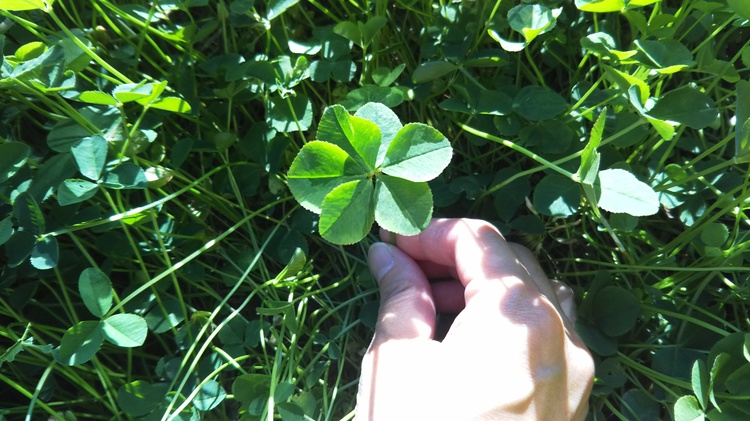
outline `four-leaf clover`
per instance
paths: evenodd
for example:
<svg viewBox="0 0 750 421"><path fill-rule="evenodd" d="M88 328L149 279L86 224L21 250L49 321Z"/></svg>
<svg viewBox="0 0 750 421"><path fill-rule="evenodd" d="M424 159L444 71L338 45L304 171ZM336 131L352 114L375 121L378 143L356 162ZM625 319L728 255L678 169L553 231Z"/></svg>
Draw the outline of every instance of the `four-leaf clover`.
<svg viewBox="0 0 750 421"><path fill-rule="evenodd" d="M290 191L303 207L320 215L319 230L322 237L336 244L351 244L359 241L367 235L375 221L384 229L402 235L415 235L426 228L432 216L433 203L432 194L427 182L438 176L450 162L452 155L451 143L436 129L422 123L411 123L403 126L394 112L381 103L368 103L351 116L343 106L335 105L325 110L319 124L316 139L304 145L290 167L287 178Z"/></svg>

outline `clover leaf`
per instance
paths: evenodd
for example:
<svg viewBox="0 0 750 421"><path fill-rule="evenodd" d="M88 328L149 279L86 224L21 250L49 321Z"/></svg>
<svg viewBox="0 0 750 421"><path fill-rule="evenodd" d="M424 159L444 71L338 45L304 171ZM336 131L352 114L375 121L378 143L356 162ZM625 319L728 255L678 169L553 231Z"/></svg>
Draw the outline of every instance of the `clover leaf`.
<svg viewBox="0 0 750 421"><path fill-rule="evenodd" d="M421 123L402 125L395 113L383 104L367 103L352 116L341 104L328 107L321 118L315 140L304 145L290 167L287 177L287 181L292 194L303 207L320 215L319 232L323 238L337 244L352 244L364 238L371 229L373 222L377 222L382 228L401 235L416 235L427 227L432 216L433 202L432 194L427 182L438 176L449 165L452 155L451 143L436 129Z"/></svg>

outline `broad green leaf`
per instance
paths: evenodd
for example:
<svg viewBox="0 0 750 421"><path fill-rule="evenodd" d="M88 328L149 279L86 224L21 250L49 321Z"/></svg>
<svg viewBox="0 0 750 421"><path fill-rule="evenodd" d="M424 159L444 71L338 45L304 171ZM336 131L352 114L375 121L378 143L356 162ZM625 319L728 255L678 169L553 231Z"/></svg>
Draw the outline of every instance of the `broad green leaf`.
<svg viewBox="0 0 750 421"><path fill-rule="evenodd" d="M138 380L133 382L124 384L118 389L117 400L119 407L127 414L131 416L137 417L145 415L155 410L162 402L165 398L169 386L165 383L159 383L152 385L146 381Z"/></svg>
<svg viewBox="0 0 750 421"><path fill-rule="evenodd" d="M25 144L21 142L9 142L7 143L0 144L0 183L4 182L14 175L17 171L21 169L26 162L32 150Z"/></svg>
<svg viewBox="0 0 750 421"><path fill-rule="evenodd" d="M423 63L416 68L412 76L413 83L421 83L434 80L449 74L458 69L458 66L450 62L439 60L441 61L431 61Z"/></svg>
<svg viewBox="0 0 750 421"><path fill-rule="evenodd" d="M268 375L251 373L241 375L235 379L232 385L232 392L235 399L243 403L248 403L264 396L268 396L271 383L271 379Z"/></svg>
<svg viewBox="0 0 750 421"><path fill-rule="evenodd" d="M355 23L348 21L342 21L335 25L333 29L334 33L343 37L347 39L357 45L362 46L362 35L359 26Z"/></svg>
<svg viewBox="0 0 750 421"><path fill-rule="evenodd" d="M678 41L669 39L663 40L636 40L634 42L644 57L638 54L634 58L655 68L657 72L664 74L672 74L695 65L692 54L688 48Z"/></svg>
<svg viewBox="0 0 750 421"><path fill-rule="evenodd" d="M12 268L19 266L26 260L32 252L37 240L37 236L27 231L20 231L16 230L5 243L5 251L7 259L7 265Z"/></svg>
<svg viewBox="0 0 750 421"><path fill-rule="evenodd" d="M568 105L564 99L558 94L540 86L526 86L514 97L513 109L524 118L535 121L551 119L562 113L567 109Z"/></svg>
<svg viewBox="0 0 750 421"><path fill-rule="evenodd" d="M106 174L103 184L106 187L116 189L145 189L148 184L148 180L142 168L131 162L124 162Z"/></svg>
<svg viewBox="0 0 750 421"><path fill-rule="evenodd" d="M298 202L306 209L319 214L325 197L335 188L344 183L365 178L366 174L362 169L344 150L333 144L320 141L313 141L308 143L302 148L292 164L287 175L287 180L290 190Z"/></svg>
<svg viewBox="0 0 750 421"><path fill-rule="evenodd" d="M102 326L104 337L110 342L117 346L129 348L141 346L145 341L148 330L147 322L139 315L127 313L121 313L115 314L103 320Z"/></svg>
<svg viewBox="0 0 750 421"><path fill-rule="evenodd" d="M654 107L650 109L648 113L651 117L663 120L673 121L695 129L702 129L712 124L718 117L718 110L715 103L711 97L697 89L692 87L684 87L669 92L660 98Z"/></svg>
<svg viewBox="0 0 750 421"><path fill-rule="evenodd" d="M566 217L577 213L581 201L580 190L578 184L565 177L556 174L552 174L543 178L536 186L533 193L533 204L535 209L542 214L550 216L559 216Z"/></svg>
<svg viewBox="0 0 750 421"><path fill-rule="evenodd" d="M498 32L493 29L489 29L488 32L489 36L497 42L498 42L503 50L509 52L519 52L523 50L528 44L524 41L510 41L503 38Z"/></svg>
<svg viewBox="0 0 750 421"><path fill-rule="evenodd" d="M724 245L729 235L729 229L725 224L719 223L711 223L705 225L701 231L700 234L701 241L707 246L714 247L720 247Z"/></svg>
<svg viewBox="0 0 750 421"><path fill-rule="evenodd" d="M116 86L113 90L112 95L121 103L126 103L149 98L152 94L153 84L147 83L141 83L137 84L129 83Z"/></svg>
<svg viewBox="0 0 750 421"><path fill-rule="evenodd" d="M91 313L96 317L102 318L108 312L111 307L113 299L113 292L111 283L107 275L95 268L88 268L83 270L79 276L78 285L79 292L84 304Z"/></svg>
<svg viewBox="0 0 750 421"><path fill-rule="evenodd" d="M105 105L117 105L118 101L116 98L111 95L101 91L83 91L78 98L80 101L92 104Z"/></svg>
<svg viewBox="0 0 750 421"><path fill-rule="evenodd" d="M304 410L297 404L293 402L282 402L277 405L277 409L281 417L282 421L303 421L306 419Z"/></svg>
<svg viewBox="0 0 750 421"><path fill-rule="evenodd" d="M736 83L735 118L735 155L738 159L747 157L750 153L750 82L742 80ZM750 51L750 48L746 50Z"/></svg>
<svg viewBox="0 0 750 421"><path fill-rule="evenodd" d="M96 107L86 107L78 111L80 114L80 119L75 119L67 118L62 120L55 124L47 136L47 143L50 148L58 152L68 152L72 146L83 138L96 134L100 134L108 141L112 142L124 140L123 126L120 114L118 109L114 107L109 107L105 112ZM85 128L78 123L83 120L88 123Z"/></svg>
<svg viewBox="0 0 750 421"><path fill-rule="evenodd" d="M387 18L383 16L374 16L369 18L366 23L362 26L360 30L362 37L362 42L365 47L369 46L372 41L377 33L381 28L387 24Z"/></svg>
<svg viewBox="0 0 750 421"><path fill-rule="evenodd" d="M36 201L30 193L26 192L22 192L16 196L13 206L13 213L18 224L22 229L38 236L46 232L44 216Z"/></svg>
<svg viewBox="0 0 750 421"><path fill-rule="evenodd" d="M76 169L75 164L69 154L57 154L46 160L43 164L39 166L28 190L27 191L33 196L37 203L44 201L52 191L66 179L73 175Z"/></svg>
<svg viewBox="0 0 750 421"><path fill-rule="evenodd" d="M691 371L691 385L694 393L699 403L701 408L707 408L708 403L709 385L709 378L706 366L703 360L697 359L694 364Z"/></svg>
<svg viewBox="0 0 750 421"><path fill-rule="evenodd" d="M602 289L596 294L592 309L593 313L593 319L598 327L607 335L613 337L619 336L631 330L634 326L641 312L640 303L635 296L623 288L613 286L609 286Z"/></svg>
<svg viewBox="0 0 750 421"><path fill-rule="evenodd" d="M380 144L376 161L375 167L380 167L385 157L386 152L391 142L398 132L403 126L394 112L388 107L383 104L374 102L365 104L355 112L354 116L363 118L375 123L379 128L381 135Z"/></svg>
<svg viewBox="0 0 750 421"><path fill-rule="evenodd" d="M47 6L43 0L2 0L0 3L0 10L16 11L35 10L40 9L45 10ZM52 0L48 3L51 5L54 0Z"/></svg>
<svg viewBox="0 0 750 421"><path fill-rule="evenodd" d="M369 232L374 221L373 202L374 191L373 184L369 179L348 182L341 185L332 190L325 198L322 207L319 225L319 232L323 238L336 244L353 244L363 239Z"/></svg>
<svg viewBox="0 0 750 421"><path fill-rule="evenodd" d="M519 131L518 136L525 146L535 146L539 152L551 154L559 154L563 153L569 149L573 138L577 136L575 132L561 119L557 118L535 122L524 127Z"/></svg>
<svg viewBox="0 0 750 421"><path fill-rule="evenodd" d="M145 314L144 316L148 329L157 334L166 332L176 327L184 320L184 316L182 304L174 298L162 298L160 304L155 303Z"/></svg>
<svg viewBox="0 0 750 421"><path fill-rule="evenodd" d="M746 0L727 0L729 7L738 15L742 18L750 20L750 3Z"/></svg>
<svg viewBox="0 0 750 421"><path fill-rule="evenodd" d="M67 179L58 187L57 195L58 203L62 206L83 202L94 196L98 190L98 185L85 180L77 179Z"/></svg>
<svg viewBox="0 0 750 421"><path fill-rule="evenodd" d="M598 174L600 159L600 154L597 150L602 138L605 126L607 112L606 107L597 119L592 128L589 141L582 151L581 159L581 163L577 172L578 179L584 184L593 185Z"/></svg>
<svg viewBox="0 0 750 421"><path fill-rule="evenodd" d="M14 232L12 218L12 216L9 216L4 219L0 221L0 245L3 245L11 237Z"/></svg>
<svg viewBox="0 0 750 421"><path fill-rule="evenodd" d="M48 270L57 266L59 256L58 243L54 236L46 236L35 244L35 246L31 253L30 262L36 269L43 270Z"/></svg>
<svg viewBox="0 0 750 421"><path fill-rule="evenodd" d="M674 138L676 131L675 125L671 123L654 118L646 116L646 119L657 132L664 140L670 140Z"/></svg>
<svg viewBox="0 0 750 421"><path fill-rule="evenodd" d="M729 374L733 372L734 369L738 368L736 361L731 354L724 352L719 352L718 354L714 354L716 348L721 348L723 344L724 344L737 338L730 336L726 337L721 340L713 347L709 356L709 361L713 361L709 376L709 398L713 405L717 407L719 406L715 395L715 390L718 385L723 384Z"/></svg>
<svg viewBox="0 0 750 421"><path fill-rule="evenodd" d="M610 212L625 213L635 216L648 216L657 213L660 205L658 196L650 186L640 181L632 174L625 170L619 169L607 169L599 172L599 184L601 188L601 193L598 199L598 206Z"/></svg>
<svg viewBox="0 0 750 421"><path fill-rule="evenodd" d="M155 101L148 104L150 108L152 108L178 113L188 114L191 110L191 107L188 102L180 98L171 96L167 97L160 98Z"/></svg>
<svg viewBox="0 0 750 421"><path fill-rule="evenodd" d="M269 0L267 7L267 12L266 19L270 21L276 18L282 14L291 7L298 3L300 0Z"/></svg>
<svg viewBox="0 0 750 421"><path fill-rule="evenodd" d="M433 201L431 191L426 182L417 183L383 174L376 180L375 199L375 219L381 227L391 232L402 235L415 235L426 229L430 222L433 209Z"/></svg>
<svg viewBox="0 0 750 421"><path fill-rule="evenodd" d="M734 395L743 396L750 395L750 363L746 363L727 377L725 384L728 391Z"/></svg>
<svg viewBox="0 0 750 421"><path fill-rule="evenodd" d="M103 341L102 327L100 321L81 321L67 330L63 336L59 348L58 359L61 363L72 366L82 364L91 360L99 349Z"/></svg>
<svg viewBox="0 0 750 421"><path fill-rule="evenodd" d="M674 421L702 421L705 419L705 415L698 404L698 402L694 396L685 395L679 398L674 406Z"/></svg>
<svg viewBox="0 0 750 421"><path fill-rule="evenodd" d="M381 167L384 174L416 182L429 181L437 177L447 166L451 160L453 152L449 141L436 129L421 123L411 123L404 126L396 135L388 147Z"/></svg>
<svg viewBox="0 0 750 421"><path fill-rule="evenodd" d="M224 400L226 396L226 392L222 386L215 380L208 380L200 386L199 390L192 402L196 409L204 412L212 410Z"/></svg>
<svg viewBox="0 0 750 421"><path fill-rule="evenodd" d="M306 95L302 94L297 94L297 96L285 98L274 97L270 99L270 103L267 109L267 118L273 128L278 131L283 133L287 133L299 131L307 131L312 124L313 112L312 104Z"/></svg>
<svg viewBox="0 0 750 421"><path fill-rule="evenodd" d="M605 13L612 12L618 12L624 9L626 4L626 0L575 0L575 4L578 9L585 12Z"/></svg>
<svg viewBox="0 0 750 421"><path fill-rule="evenodd" d="M108 145L106 139L98 135L82 138L81 140L71 147L71 153L82 175L94 181L99 180L106 161Z"/></svg>
<svg viewBox="0 0 750 421"><path fill-rule="evenodd" d="M507 17L511 28L523 35L528 44L539 35L548 31L554 28L557 18L562 11L562 8L552 10L545 6L536 4L531 5L523 4L514 7L508 11Z"/></svg>
<svg viewBox="0 0 750 421"><path fill-rule="evenodd" d="M374 170L378 155L381 139L381 133L377 124L373 122L357 116L351 116L347 110L341 105L335 105L325 110L318 126L316 140L328 142L338 146L353 158L361 167L363 173L368 173Z"/></svg>

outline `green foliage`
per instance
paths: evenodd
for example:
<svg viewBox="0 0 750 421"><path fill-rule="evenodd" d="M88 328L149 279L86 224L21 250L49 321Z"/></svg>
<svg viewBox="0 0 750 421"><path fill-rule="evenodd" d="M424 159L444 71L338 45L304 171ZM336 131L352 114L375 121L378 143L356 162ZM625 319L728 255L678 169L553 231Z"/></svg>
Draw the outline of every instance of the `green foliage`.
<svg viewBox="0 0 750 421"><path fill-rule="evenodd" d="M340 105L326 108L319 123L316 140L304 145L290 167L287 177L290 190L303 207L320 215L319 231L322 237L336 244L352 244L361 240L370 232L373 221L389 231L404 235L416 235L427 227L432 216L433 206L432 194L427 182L437 177L450 162L452 151L450 144L441 133L429 126L419 123L412 123L402 126L397 116L387 107L378 103L367 103L352 116Z"/></svg>
<svg viewBox="0 0 750 421"><path fill-rule="evenodd" d="M369 343L378 308L374 284L364 260L373 222L395 232L418 233L433 215L489 219L510 239L533 248L548 274L573 286L580 312L575 326L596 359L597 377L590 403L590 419L746 419L750 350L748 331L748 158L750 154L750 30L748 1L568 0L482 2L304 2L289 0L210 2L206 0L137 2L0 0L0 320L0 403L4 417L38 419L352 419L361 353Z"/></svg>

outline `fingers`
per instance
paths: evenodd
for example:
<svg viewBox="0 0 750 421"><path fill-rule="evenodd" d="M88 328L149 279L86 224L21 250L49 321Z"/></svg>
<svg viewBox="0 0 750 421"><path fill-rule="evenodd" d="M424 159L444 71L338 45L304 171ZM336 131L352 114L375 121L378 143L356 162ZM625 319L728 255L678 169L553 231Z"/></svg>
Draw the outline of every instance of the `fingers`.
<svg viewBox="0 0 750 421"><path fill-rule="evenodd" d="M430 284L422 271L416 262L397 248L391 245L383 243L376 243L371 246L368 255L368 261L370 268L378 283L381 297L379 314L373 344L380 344L389 340L402 339L425 338L429 339L433 338L435 319L435 305L432 298Z"/></svg>
<svg viewBox="0 0 750 421"><path fill-rule="evenodd" d="M467 306L479 291L484 290L483 285L490 283L500 283L503 288L519 284L526 284L529 275L512 249L495 227L484 221L465 219L435 219L422 234L413 237L395 236L395 243L403 251L417 261L430 262L445 267L454 268L456 276L465 287L465 301Z"/></svg>

